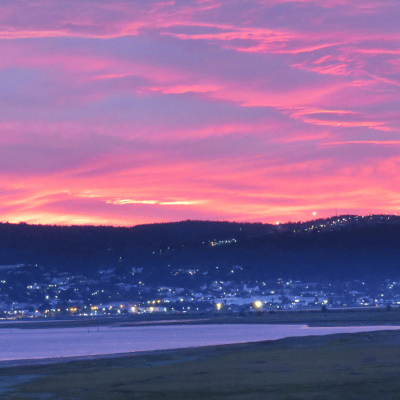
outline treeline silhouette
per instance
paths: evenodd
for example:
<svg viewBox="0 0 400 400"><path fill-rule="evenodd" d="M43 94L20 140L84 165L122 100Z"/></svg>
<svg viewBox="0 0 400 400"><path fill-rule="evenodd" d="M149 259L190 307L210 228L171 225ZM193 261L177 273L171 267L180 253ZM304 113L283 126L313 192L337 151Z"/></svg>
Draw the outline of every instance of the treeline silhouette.
<svg viewBox="0 0 400 400"><path fill-rule="evenodd" d="M0 223L0 265L23 263L27 265L38 265L52 272L69 272L73 274L91 274L103 269L116 268L116 274L125 274L133 268L143 268L142 276L157 283L166 283L195 280L202 274L209 279L269 280L281 277L299 280L319 280L334 279L345 280L367 278L394 278L400 276L400 223L387 222L376 224L367 224L361 221L334 229L304 231L305 224L295 223L278 226L260 224L202 221L185 221L173 223L142 225L129 228L102 226L56 226ZM199 274L193 276L178 273L180 269L199 269ZM229 242L218 243L225 240Z"/></svg>

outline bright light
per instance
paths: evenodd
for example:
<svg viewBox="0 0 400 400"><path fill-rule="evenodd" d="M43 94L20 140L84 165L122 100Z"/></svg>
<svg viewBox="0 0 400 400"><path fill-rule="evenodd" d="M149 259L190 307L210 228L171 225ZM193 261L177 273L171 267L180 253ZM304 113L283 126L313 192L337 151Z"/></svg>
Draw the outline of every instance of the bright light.
<svg viewBox="0 0 400 400"><path fill-rule="evenodd" d="M215 306L217 310L221 310L222 306L222 304L220 303L216 303Z"/></svg>
<svg viewBox="0 0 400 400"><path fill-rule="evenodd" d="M314 211L312 214L314 215L312 216L316 216L317 214L318 213Z"/></svg>
<svg viewBox="0 0 400 400"><path fill-rule="evenodd" d="M262 302L259 300L258 300L254 302L254 306L257 308L261 308L262 306Z"/></svg>

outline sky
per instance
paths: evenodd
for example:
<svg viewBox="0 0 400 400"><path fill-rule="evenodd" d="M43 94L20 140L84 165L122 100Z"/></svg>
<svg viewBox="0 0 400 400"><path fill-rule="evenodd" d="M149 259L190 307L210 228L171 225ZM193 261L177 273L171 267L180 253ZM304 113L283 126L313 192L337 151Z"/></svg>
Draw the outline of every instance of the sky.
<svg viewBox="0 0 400 400"><path fill-rule="evenodd" d="M0 222L41 224L130 226L149 223L188 220L217 220L277 223L303 221L340 214L395 213L400 211L400 7L399 0L131 0L57 0L0 0Z"/></svg>

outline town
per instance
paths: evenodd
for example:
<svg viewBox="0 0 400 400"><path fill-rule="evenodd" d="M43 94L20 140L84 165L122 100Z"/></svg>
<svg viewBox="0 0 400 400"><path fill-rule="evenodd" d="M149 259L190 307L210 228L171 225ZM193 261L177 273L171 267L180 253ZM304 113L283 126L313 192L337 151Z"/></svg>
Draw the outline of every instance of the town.
<svg viewBox="0 0 400 400"><path fill-rule="evenodd" d="M82 262L75 262L74 268L66 266L55 267L54 262L28 263L26 255L22 262L0 265L0 319L110 316L152 313L185 314L234 313L238 314L272 312L280 310L323 310L339 308L400 307L400 282L396 274L398 263L395 252L385 250L388 245L397 250L397 230L400 225L400 218L396 215L351 216L347 215L306 222L270 225L252 224L211 223L213 229L223 224L225 233L212 238L192 239L192 242L174 240L141 250L135 250L135 259L127 250L128 246L106 249L105 255L97 267L86 267L94 259L79 249ZM37 229L70 229L63 227L39 227L24 225L1 224L0 233L12 243L13 230L17 232L22 248L24 231L30 230L37 236ZM314 247L320 236L332 233L337 236L325 236L321 243L329 256L321 260ZM207 223L189 221L170 225L181 230L188 224L201 228ZM5 245L3 240L3 252L12 253L15 260L21 252ZM44 258L34 245L29 258ZM300 270L310 272L299 280L296 264L305 266ZM375 248L375 230L383 242ZM355 238L355 243L363 242L360 248L348 243L350 238ZM51 236L63 255L67 252ZM357 276L357 272L366 270L367 274ZM373 245L364 244L365 236ZM170 229L168 224L156 229ZM91 248L85 242L80 248ZM94 232L99 232L99 228L91 227ZM226 234L227 228L236 230ZM248 255L239 258L246 250ZM392 258L384 259L386 253ZM351 274L343 275L349 269ZM274 258L276 253L282 258Z"/></svg>
<svg viewBox="0 0 400 400"><path fill-rule="evenodd" d="M134 313L162 313L177 314L182 313L195 314L215 312L234 313L264 312L278 310L299 310L362 307L398 307L400 303L400 282L387 279L381 282L366 282L359 280L344 282L303 282L280 278L275 280L247 282L230 280L219 280L193 288L187 288L175 286L155 286L140 280L141 269L132 268L130 276L116 276L114 269L100 270L96 276L88 277L81 275L74 276L64 273L54 276L45 272L36 274L37 281L29 283L26 279L26 266L22 265L0 266L2 277L0 284L0 314L2 319L29 318L35 317L123 315ZM178 273L192 275L200 272L188 268ZM242 267L236 265L232 271L232 275L240 273Z"/></svg>

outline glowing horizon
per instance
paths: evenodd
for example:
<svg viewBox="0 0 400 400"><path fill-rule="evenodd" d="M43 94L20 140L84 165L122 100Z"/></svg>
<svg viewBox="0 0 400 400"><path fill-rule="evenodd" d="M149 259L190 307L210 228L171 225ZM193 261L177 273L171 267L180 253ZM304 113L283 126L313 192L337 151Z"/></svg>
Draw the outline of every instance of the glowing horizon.
<svg viewBox="0 0 400 400"><path fill-rule="evenodd" d="M342 214L392 214L400 212L400 25L400 8L396 0L240 0L134 1L110 0L99 3L93 0L55 2L45 1L0 4L0 222L72 225L99 225L132 226L137 224L188 220L208 220L270 223L308 220Z"/></svg>

